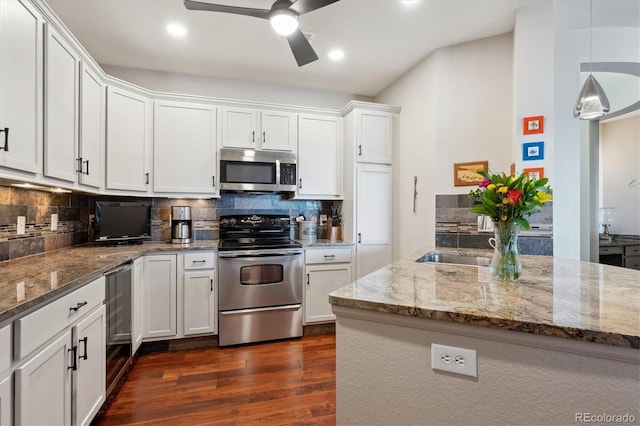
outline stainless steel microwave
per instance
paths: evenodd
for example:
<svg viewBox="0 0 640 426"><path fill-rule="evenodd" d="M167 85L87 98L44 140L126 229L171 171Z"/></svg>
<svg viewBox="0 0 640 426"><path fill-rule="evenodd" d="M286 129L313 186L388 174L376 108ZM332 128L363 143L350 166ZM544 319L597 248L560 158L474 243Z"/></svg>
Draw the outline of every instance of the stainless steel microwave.
<svg viewBox="0 0 640 426"><path fill-rule="evenodd" d="M222 148L220 154L220 190L225 191L270 192L295 192L297 174L296 169L296 155L293 153Z"/></svg>

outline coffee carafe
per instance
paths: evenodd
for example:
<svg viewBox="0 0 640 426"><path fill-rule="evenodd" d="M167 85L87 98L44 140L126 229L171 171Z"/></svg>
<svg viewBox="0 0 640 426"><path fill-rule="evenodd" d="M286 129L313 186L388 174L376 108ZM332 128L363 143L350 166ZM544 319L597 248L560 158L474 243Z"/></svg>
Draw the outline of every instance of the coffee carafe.
<svg viewBox="0 0 640 426"><path fill-rule="evenodd" d="M191 210L190 206L171 206L171 216L170 220L171 224L171 243L180 244L186 244L191 243L192 224L191 215Z"/></svg>

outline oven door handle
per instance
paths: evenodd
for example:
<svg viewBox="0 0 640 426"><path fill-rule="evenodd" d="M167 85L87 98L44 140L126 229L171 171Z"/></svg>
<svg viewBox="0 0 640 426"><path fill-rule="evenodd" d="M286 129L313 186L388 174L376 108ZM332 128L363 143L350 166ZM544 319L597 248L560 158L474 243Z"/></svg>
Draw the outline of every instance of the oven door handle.
<svg viewBox="0 0 640 426"><path fill-rule="evenodd" d="M301 309L302 304L295 304L293 305L286 305L270 307L245 309L229 311L221 311L219 315L233 315L238 314L259 312L272 311L295 310Z"/></svg>
<svg viewBox="0 0 640 426"><path fill-rule="evenodd" d="M302 254L302 251L293 251L295 252L277 253L253 253L249 252L239 253L229 253L219 252L219 258L253 258L276 257L280 257L300 255Z"/></svg>

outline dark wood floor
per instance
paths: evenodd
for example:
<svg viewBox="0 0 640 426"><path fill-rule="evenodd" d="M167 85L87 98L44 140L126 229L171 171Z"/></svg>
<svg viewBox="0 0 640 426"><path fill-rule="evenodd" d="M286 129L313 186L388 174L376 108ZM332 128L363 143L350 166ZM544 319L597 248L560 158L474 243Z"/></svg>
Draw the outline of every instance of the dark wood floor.
<svg viewBox="0 0 640 426"><path fill-rule="evenodd" d="M214 424L219 425L236 425L335 424L335 335L315 335L299 339L226 348L210 348L148 354L139 356L133 368L106 411L95 420L98 425L152 424L183 425Z"/></svg>

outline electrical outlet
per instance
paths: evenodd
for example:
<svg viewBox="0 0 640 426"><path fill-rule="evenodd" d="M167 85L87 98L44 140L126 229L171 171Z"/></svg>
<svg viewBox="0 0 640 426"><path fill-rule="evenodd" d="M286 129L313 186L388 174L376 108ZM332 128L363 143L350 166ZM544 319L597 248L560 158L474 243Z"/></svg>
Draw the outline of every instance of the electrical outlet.
<svg viewBox="0 0 640 426"><path fill-rule="evenodd" d="M58 214L52 214L51 217L51 231L56 231L58 226Z"/></svg>
<svg viewBox="0 0 640 426"><path fill-rule="evenodd" d="M17 235L21 235L25 234L26 218L25 216L18 216L17 219Z"/></svg>
<svg viewBox="0 0 640 426"><path fill-rule="evenodd" d="M475 350L454 347L436 344L432 344L431 349L432 369L435 370L445 371L457 374L465 375L473 377L477 377L477 359Z"/></svg>

